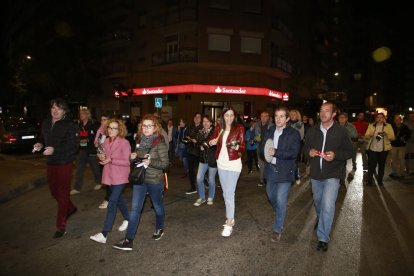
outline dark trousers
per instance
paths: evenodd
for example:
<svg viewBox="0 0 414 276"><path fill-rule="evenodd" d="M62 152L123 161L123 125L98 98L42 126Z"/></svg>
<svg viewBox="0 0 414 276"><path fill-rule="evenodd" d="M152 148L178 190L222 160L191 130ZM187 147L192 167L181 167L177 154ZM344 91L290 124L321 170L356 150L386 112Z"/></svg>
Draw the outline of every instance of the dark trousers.
<svg viewBox="0 0 414 276"><path fill-rule="evenodd" d="M169 145L168 154L170 164L172 162L174 158L175 146L172 140L170 143L169 141Z"/></svg>
<svg viewBox="0 0 414 276"><path fill-rule="evenodd" d="M380 184L383 180L385 167L388 151L375 152L370 150L368 152L367 150L368 158L368 175L367 173L369 183L372 183L373 175L376 170L377 165L378 167L378 176L377 180Z"/></svg>
<svg viewBox="0 0 414 276"><path fill-rule="evenodd" d="M73 163L62 165L47 165L47 179L49 188L51 194L58 204L56 224L56 229L61 230L66 229L66 220L68 215L76 209L75 205L74 205L70 199L71 177L72 177Z"/></svg>
<svg viewBox="0 0 414 276"><path fill-rule="evenodd" d="M80 149L78 155L78 157L76 163L76 176L74 185L74 189L78 190L79 192L82 188L83 184L84 172L87 164L89 163L89 165L94 175L95 182L98 184L102 183L101 182L101 169L99 168L99 164L98 160L96 156L89 156L89 155L86 150L82 149Z"/></svg>
<svg viewBox="0 0 414 276"><path fill-rule="evenodd" d="M255 149L253 150L247 150L247 160L248 170L251 171L253 167L253 161L254 161L256 165L256 169L258 167L258 163L257 150Z"/></svg>
<svg viewBox="0 0 414 276"><path fill-rule="evenodd" d="M199 157L191 154L188 154L188 158L189 176L191 188L192 190L196 190L196 178L197 170L199 163Z"/></svg>

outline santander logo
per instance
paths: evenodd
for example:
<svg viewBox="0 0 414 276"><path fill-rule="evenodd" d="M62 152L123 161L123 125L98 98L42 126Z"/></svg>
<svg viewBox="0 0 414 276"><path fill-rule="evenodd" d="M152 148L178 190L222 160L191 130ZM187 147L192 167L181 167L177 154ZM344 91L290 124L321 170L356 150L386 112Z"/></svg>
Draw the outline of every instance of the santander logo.
<svg viewBox="0 0 414 276"><path fill-rule="evenodd" d="M282 98L281 94L278 92L273 92L271 89L268 94L268 95L272 97L279 98L279 99Z"/></svg>
<svg viewBox="0 0 414 276"><path fill-rule="evenodd" d="M230 88L224 88L226 87L220 88L218 85L217 88L215 90L216 93L222 93L239 94L246 94L246 90L241 88L236 89Z"/></svg>
<svg viewBox="0 0 414 276"><path fill-rule="evenodd" d="M159 88L157 89L145 89L145 87L142 93L143 95L150 94L162 94L164 90Z"/></svg>
<svg viewBox="0 0 414 276"><path fill-rule="evenodd" d="M284 93L283 97L283 101L288 101L289 99L289 95L286 93Z"/></svg>

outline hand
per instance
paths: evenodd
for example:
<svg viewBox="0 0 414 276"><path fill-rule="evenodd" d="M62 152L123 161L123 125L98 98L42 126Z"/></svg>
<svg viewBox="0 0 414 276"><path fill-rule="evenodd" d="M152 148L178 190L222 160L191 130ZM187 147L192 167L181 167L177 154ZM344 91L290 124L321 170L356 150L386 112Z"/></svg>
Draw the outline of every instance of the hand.
<svg viewBox="0 0 414 276"><path fill-rule="evenodd" d="M216 139L213 139L209 141L209 145L212 146L217 145L218 138L214 138Z"/></svg>
<svg viewBox="0 0 414 276"><path fill-rule="evenodd" d="M37 143L33 145L33 150L32 151L33 153L37 151L40 151L43 146L41 143Z"/></svg>
<svg viewBox="0 0 414 276"><path fill-rule="evenodd" d="M106 155L103 153L101 154L97 154L98 159L102 162L103 161L106 159Z"/></svg>
<svg viewBox="0 0 414 276"><path fill-rule="evenodd" d="M45 149L43 153L43 155L52 155L54 151L54 148L50 146L46 147L45 148Z"/></svg>
<svg viewBox="0 0 414 276"><path fill-rule="evenodd" d="M191 139L192 143L196 144L197 142L197 140L195 139Z"/></svg>
<svg viewBox="0 0 414 276"><path fill-rule="evenodd" d="M311 149L309 152L309 156L312 157L318 156L318 151L314 149Z"/></svg>
<svg viewBox="0 0 414 276"><path fill-rule="evenodd" d="M326 161L330 161L334 160L335 155L333 151L329 151L327 152L326 152L324 157L323 157Z"/></svg>
<svg viewBox="0 0 414 276"><path fill-rule="evenodd" d="M269 150L268 151L271 156L274 156L276 152L276 149L274 148L269 148Z"/></svg>
<svg viewBox="0 0 414 276"><path fill-rule="evenodd" d="M99 163L102 165L107 165L105 164L111 163L111 158L109 157L105 159L100 161Z"/></svg>

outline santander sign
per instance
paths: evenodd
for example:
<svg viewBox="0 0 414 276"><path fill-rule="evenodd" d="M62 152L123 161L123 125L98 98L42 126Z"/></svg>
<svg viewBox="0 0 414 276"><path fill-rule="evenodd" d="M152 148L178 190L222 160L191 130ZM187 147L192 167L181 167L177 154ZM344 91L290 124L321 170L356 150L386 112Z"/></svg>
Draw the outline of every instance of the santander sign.
<svg viewBox="0 0 414 276"><path fill-rule="evenodd" d="M188 84L184 85L167 86L157 87L135 88L131 89L133 90L132 96L138 96L156 94L175 94L188 93L227 94L247 95L260 96L265 96L280 99L284 101L289 101L289 92L282 92L266 88L254 87L244 87L230 86L214 85L192 84Z"/></svg>

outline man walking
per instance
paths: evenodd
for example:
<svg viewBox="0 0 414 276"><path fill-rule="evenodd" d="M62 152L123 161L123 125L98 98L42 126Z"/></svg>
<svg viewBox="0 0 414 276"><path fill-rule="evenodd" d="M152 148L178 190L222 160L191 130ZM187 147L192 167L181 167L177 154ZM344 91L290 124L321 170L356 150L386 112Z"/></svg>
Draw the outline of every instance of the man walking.
<svg viewBox="0 0 414 276"><path fill-rule="evenodd" d="M304 152L309 153L310 173L314 204L317 216L317 231L318 243L317 250L327 251L330 238L330 234L335 212L335 205L340 184L340 179L343 174L346 162L353 156L353 149L350 138L346 129L333 120L336 115L336 108L334 104L330 102L325 102L320 109L320 123L308 131L305 139Z"/></svg>
<svg viewBox="0 0 414 276"><path fill-rule="evenodd" d="M255 138L254 140L258 143L257 148L258 154L259 176L259 182L258 186L263 186L265 181L264 178L264 166L265 162L264 158L264 154L260 148L264 148L264 145L266 141L264 140L264 136L266 133L270 128L270 127L274 125L271 121L270 123L270 117L268 112L264 111L265 112L262 112L260 116L260 120L255 126L254 130Z"/></svg>
<svg viewBox="0 0 414 276"><path fill-rule="evenodd" d="M56 200L58 204L56 224L56 231L53 238L60 238L66 234L66 225L67 219L77 211L76 207L72 202L69 195L71 184L73 165L79 145L79 141L78 128L69 117L69 107L64 100L59 98L50 101L50 110L51 116L45 119L42 124L40 141L33 146L33 151L39 151L44 148L43 156L46 155L47 171L47 180L50 191L52 195Z"/></svg>
<svg viewBox="0 0 414 276"><path fill-rule="evenodd" d="M368 124L365 120L365 116L363 112L359 112L357 116L357 121L354 121L353 124L357 130L359 136L357 146L360 150L361 154L363 167L363 171L367 171L368 169L368 162L366 150L366 142L364 137L367 129L368 128Z"/></svg>

